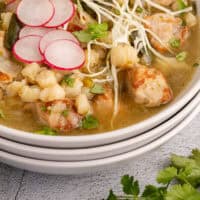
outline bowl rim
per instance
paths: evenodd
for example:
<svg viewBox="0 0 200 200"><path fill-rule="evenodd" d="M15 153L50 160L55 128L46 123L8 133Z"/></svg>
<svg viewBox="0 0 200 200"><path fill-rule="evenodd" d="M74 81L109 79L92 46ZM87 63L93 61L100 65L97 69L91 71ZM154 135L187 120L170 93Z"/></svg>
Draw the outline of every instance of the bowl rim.
<svg viewBox="0 0 200 200"><path fill-rule="evenodd" d="M190 101L195 94L200 90L200 80L196 74L200 74L200 70L197 70L190 81L190 82L181 94L179 94L175 101L166 108L158 113L147 119L133 125L130 125L126 127L111 131L104 132L96 134L89 135L73 136L53 136L39 135L29 132L15 129L0 125L0 131L4 133L9 135L10 138L17 138L18 141L25 140L37 142L46 142L61 143L65 143L65 142L74 144L79 143L85 144L89 146L87 143L95 143L98 141L104 141L104 145L105 144L112 140L113 142L132 137L131 133L135 131L140 131L137 135L141 134L149 129L153 128L151 124L157 125L162 122L163 119L167 119L171 117L174 113L181 109L186 103ZM198 16L200 12L200 2L196 0L198 11ZM147 129L143 130L145 126ZM195 80L195 76L196 78L198 80ZM158 121L159 118L159 123Z"/></svg>
<svg viewBox="0 0 200 200"><path fill-rule="evenodd" d="M6 163L13 166L24 169L41 173L62 175L79 174L88 173L94 170L94 171L102 169L106 169L106 168L117 164L139 156L152 150L160 146L168 141L178 133L191 122L194 117L199 113L200 109L200 104L190 115L177 126L166 134L158 139L153 141L148 144L134 150L119 155L101 159L97 159L89 161L62 162L54 161L48 161L37 159L29 158L22 156L20 156L3 151L0 150L0 155L2 162Z"/></svg>
<svg viewBox="0 0 200 200"><path fill-rule="evenodd" d="M200 91L189 103L176 114L171 118L159 126L149 131L144 134L134 137L130 138L129 140L125 140L110 144L105 145L103 146L87 148L69 149L62 149L43 147L38 147L31 145L23 144L13 141L2 138L0 138L1 149L8 152L13 153L18 152L18 155L29 157L35 159L39 159L52 161L49 159L53 157L51 156L56 156L53 161L82 161L88 160L99 159L113 156L123 153L139 148L161 137L172 130L188 117L187 116L195 110L200 104ZM117 151L117 153L110 155L111 151ZM65 156L61 160L58 156ZM106 152L106 156L102 157L101 155L105 154ZM127 150L122 150L125 148ZM86 157L84 158L80 156ZM90 158L87 157L90 156Z"/></svg>

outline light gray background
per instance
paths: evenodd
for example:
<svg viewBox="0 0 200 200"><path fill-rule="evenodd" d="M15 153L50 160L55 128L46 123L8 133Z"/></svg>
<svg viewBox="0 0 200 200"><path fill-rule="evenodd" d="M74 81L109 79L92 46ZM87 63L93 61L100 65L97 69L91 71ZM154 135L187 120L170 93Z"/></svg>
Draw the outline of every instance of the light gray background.
<svg viewBox="0 0 200 200"><path fill-rule="evenodd" d="M0 163L0 200L100 200L107 197L108 192L111 187L116 191L120 192L119 182L122 175L127 174L133 175L139 180L142 187L147 184L151 183L155 183L155 178L158 171L168 164L169 160L168 160L170 153L174 153L188 155L193 148L200 148L200 114L195 120L178 135L166 144L152 152L151 152L131 161L125 166L120 166L116 168L110 169L110 171L104 171L93 174L74 176L58 176L44 175L13 168Z"/></svg>

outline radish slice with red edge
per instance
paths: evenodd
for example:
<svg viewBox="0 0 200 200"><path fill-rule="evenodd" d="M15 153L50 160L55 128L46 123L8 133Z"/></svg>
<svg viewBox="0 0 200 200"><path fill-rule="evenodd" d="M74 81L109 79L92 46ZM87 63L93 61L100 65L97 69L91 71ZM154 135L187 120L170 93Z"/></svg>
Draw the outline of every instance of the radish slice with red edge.
<svg viewBox="0 0 200 200"><path fill-rule="evenodd" d="M37 35L42 37L49 32L53 30L55 29L53 29L42 27L36 27L24 26L21 30L19 34L19 38L20 38L31 35Z"/></svg>
<svg viewBox="0 0 200 200"><path fill-rule="evenodd" d="M52 3L48 0L22 0L19 4L17 10L17 15L20 21L26 25L35 27L42 26L47 23L52 19L55 10Z"/></svg>
<svg viewBox="0 0 200 200"><path fill-rule="evenodd" d="M52 4L53 4L55 9L55 13L52 19L46 24L45 23L45 27L56 27L61 26L65 24L69 21L71 20L75 13L75 7L72 1L70 0L51 0Z"/></svg>
<svg viewBox="0 0 200 200"><path fill-rule="evenodd" d="M85 54L82 48L74 42L69 40L57 40L52 43L46 48L44 56L45 58L45 63L49 65L50 67L55 68L61 70L74 70L79 68L82 67L85 61Z"/></svg>
<svg viewBox="0 0 200 200"><path fill-rule="evenodd" d="M41 53L44 53L45 50L48 45L54 41L63 39L62 40L66 39L67 40L71 40L79 45L80 44L76 38L72 33L62 30L54 30L50 32L49 32L41 39L39 48L40 48Z"/></svg>
<svg viewBox="0 0 200 200"><path fill-rule="evenodd" d="M41 55L38 46L39 48L39 43L41 39L41 37L39 36L35 36L31 35L33 36L27 36L22 38L16 42L13 48L13 53L16 58L22 62L26 63L30 63L34 62L41 63L44 59L42 55Z"/></svg>

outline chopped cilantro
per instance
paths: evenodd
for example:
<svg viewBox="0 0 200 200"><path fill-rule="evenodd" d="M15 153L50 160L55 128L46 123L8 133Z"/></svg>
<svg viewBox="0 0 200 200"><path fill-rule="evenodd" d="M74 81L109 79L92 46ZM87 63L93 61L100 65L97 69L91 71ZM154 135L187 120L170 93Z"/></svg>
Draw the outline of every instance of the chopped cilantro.
<svg viewBox="0 0 200 200"><path fill-rule="evenodd" d="M57 135L57 132L49 127L43 127L42 129L35 132L35 133L45 135L53 136Z"/></svg>
<svg viewBox="0 0 200 200"><path fill-rule="evenodd" d="M166 196L166 200L199 200L200 198L200 193L194 188L189 184L186 184L182 185L176 185L172 186L168 192L167 192Z"/></svg>
<svg viewBox="0 0 200 200"><path fill-rule="evenodd" d="M70 76L72 75L65 75L62 81L62 84L65 84L70 87L73 87L75 82L75 79Z"/></svg>
<svg viewBox="0 0 200 200"><path fill-rule="evenodd" d="M138 13L142 13L143 11L143 10L139 5L136 9L137 14Z"/></svg>
<svg viewBox="0 0 200 200"><path fill-rule="evenodd" d="M94 84L92 88L90 90L91 93L96 94L104 94L105 91L103 87L101 86L103 85L98 84Z"/></svg>
<svg viewBox="0 0 200 200"><path fill-rule="evenodd" d="M120 10L116 9L112 9L112 10L116 15L120 15Z"/></svg>
<svg viewBox="0 0 200 200"><path fill-rule="evenodd" d="M87 115L82 121L82 128L85 129L94 129L98 127L99 126L99 122L95 117L91 115Z"/></svg>
<svg viewBox="0 0 200 200"><path fill-rule="evenodd" d="M110 190L109 195L107 199L108 200L118 200L118 197L114 194L112 190Z"/></svg>
<svg viewBox="0 0 200 200"><path fill-rule="evenodd" d="M174 48L179 48L181 44L181 43L180 39L172 38L169 42L171 47Z"/></svg>
<svg viewBox="0 0 200 200"><path fill-rule="evenodd" d="M166 195L167 188L165 187L157 187L153 185L147 185L145 188L143 193L142 196L144 200L165 200L164 197L165 193Z"/></svg>
<svg viewBox="0 0 200 200"><path fill-rule="evenodd" d="M134 195L132 196L137 197L139 194L140 193L139 184L137 180L134 180L134 177L128 175L124 175L121 180L121 185L122 183L124 193L128 195Z"/></svg>
<svg viewBox="0 0 200 200"><path fill-rule="evenodd" d="M167 184L173 180L177 175L177 169L174 167L169 167L161 171L160 172L157 177L157 181L158 183Z"/></svg>
<svg viewBox="0 0 200 200"><path fill-rule="evenodd" d="M41 106L41 111L46 112L47 112L47 107L44 105Z"/></svg>
<svg viewBox="0 0 200 200"><path fill-rule="evenodd" d="M177 2L178 8L179 10L183 10L183 9L187 8L187 5L185 1L183 0L176 0Z"/></svg>
<svg viewBox="0 0 200 200"><path fill-rule="evenodd" d="M182 52L176 55L176 57L177 61L181 61L180 62L184 61L187 57L187 52L183 51L185 52Z"/></svg>
<svg viewBox="0 0 200 200"><path fill-rule="evenodd" d="M108 32L108 25L107 23L103 23L99 24L95 23L93 24L89 24L87 29L85 30L73 32L75 36L80 40L78 41L84 42L88 42L92 40L102 38L107 36Z"/></svg>
<svg viewBox="0 0 200 200"><path fill-rule="evenodd" d="M62 113L63 116L66 117L68 116L69 112L69 110L64 110Z"/></svg>

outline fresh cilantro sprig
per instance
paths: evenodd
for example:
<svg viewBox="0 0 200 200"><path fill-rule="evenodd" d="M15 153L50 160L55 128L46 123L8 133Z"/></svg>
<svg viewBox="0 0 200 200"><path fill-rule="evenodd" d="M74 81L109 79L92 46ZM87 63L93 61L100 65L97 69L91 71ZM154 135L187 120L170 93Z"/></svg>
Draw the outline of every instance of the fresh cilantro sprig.
<svg viewBox="0 0 200 200"><path fill-rule="evenodd" d="M75 78L72 78L71 75L66 75L63 77L62 84L63 84L73 88L75 82Z"/></svg>
<svg viewBox="0 0 200 200"><path fill-rule="evenodd" d="M187 5L185 1L183 0L176 0L177 5L179 10L183 10L183 9L187 8Z"/></svg>
<svg viewBox="0 0 200 200"><path fill-rule="evenodd" d="M94 129L98 128L99 124L99 121L96 119L98 118L96 118L92 115L87 115L84 119L83 117L82 124L83 125L81 125L83 129L89 129L87 130Z"/></svg>
<svg viewBox="0 0 200 200"><path fill-rule="evenodd" d="M99 23L92 23L94 24L89 24L87 29L85 30L73 32L73 34L77 37L80 42L91 42L89 41L93 40L106 37L108 33L108 24L106 23L97 24Z"/></svg>
<svg viewBox="0 0 200 200"><path fill-rule="evenodd" d="M58 133L54 130L49 127L45 127L47 126L43 127L42 129L35 132L37 134L45 135L54 136L58 135Z"/></svg>
<svg viewBox="0 0 200 200"><path fill-rule="evenodd" d="M142 193L140 193L140 189L138 181L134 179L134 177L128 175L124 175L121 179L121 183L124 194L120 196L115 194L111 189L107 200L200 200L200 193L199 189L200 185L200 150L196 149L192 151L192 155L188 157L180 156L173 154L171 157L171 165L158 173L157 178L157 182L161 186L147 185Z"/></svg>

